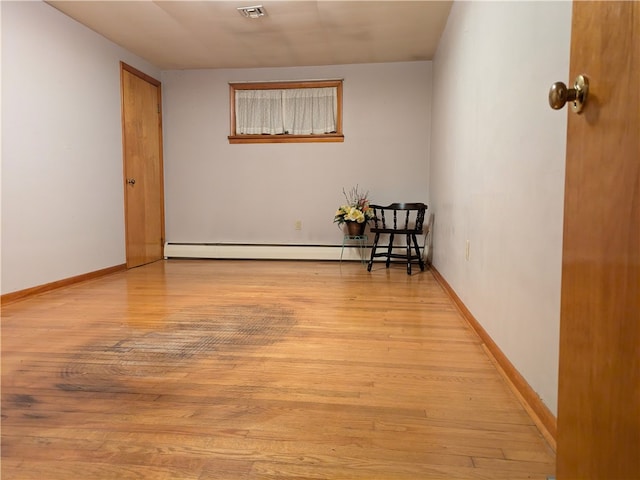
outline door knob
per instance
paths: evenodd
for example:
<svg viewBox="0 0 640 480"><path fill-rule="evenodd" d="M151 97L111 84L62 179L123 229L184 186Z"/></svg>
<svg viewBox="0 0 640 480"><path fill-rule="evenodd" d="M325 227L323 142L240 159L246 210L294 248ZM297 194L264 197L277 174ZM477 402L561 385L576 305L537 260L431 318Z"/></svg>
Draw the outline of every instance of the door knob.
<svg viewBox="0 0 640 480"><path fill-rule="evenodd" d="M134 184L135 186L136 181L135 179L127 179L127 183L133 186Z"/></svg>
<svg viewBox="0 0 640 480"><path fill-rule="evenodd" d="M557 82L552 85L549 91L549 105L554 109L561 109L567 102L571 102L571 108L574 113L580 113L582 110L587 100L589 83L588 78L583 75L578 75L575 80L573 88L569 88L562 82Z"/></svg>

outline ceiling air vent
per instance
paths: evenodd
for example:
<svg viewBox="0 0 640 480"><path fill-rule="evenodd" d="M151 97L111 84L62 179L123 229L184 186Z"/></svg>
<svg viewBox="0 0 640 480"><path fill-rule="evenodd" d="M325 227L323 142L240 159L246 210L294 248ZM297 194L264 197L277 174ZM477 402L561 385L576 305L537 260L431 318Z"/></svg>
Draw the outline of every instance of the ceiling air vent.
<svg viewBox="0 0 640 480"><path fill-rule="evenodd" d="M244 16L248 18L258 18L262 16L266 15L266 9L261 5L257 5L259 6L240 7L236 9Z"/></svg>

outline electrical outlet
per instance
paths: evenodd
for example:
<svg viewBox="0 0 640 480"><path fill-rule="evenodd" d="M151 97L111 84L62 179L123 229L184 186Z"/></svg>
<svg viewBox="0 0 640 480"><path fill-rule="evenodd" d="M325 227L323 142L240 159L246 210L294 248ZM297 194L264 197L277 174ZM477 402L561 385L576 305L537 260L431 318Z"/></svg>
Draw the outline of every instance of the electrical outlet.
<svg viewBox="0 0 640 480"><path fill-rule="evenodd" d="M468 240L466 240L465 255L466 262L467 261L469 261L470 255L470 241Z"/></svg>
<svg viewBox="0 0 640 480"><path fill-rule="evenodd" d="M295 230L299 231L302 230L302 221L300 220L296 220L294 226Z"/></svg>

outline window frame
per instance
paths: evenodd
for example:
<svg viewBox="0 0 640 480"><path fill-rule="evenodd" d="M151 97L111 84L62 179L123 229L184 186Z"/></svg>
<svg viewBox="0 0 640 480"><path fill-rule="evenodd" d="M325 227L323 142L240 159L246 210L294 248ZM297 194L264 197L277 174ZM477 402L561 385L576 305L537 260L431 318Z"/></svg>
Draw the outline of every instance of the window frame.
<svg viewBox="0 0 640 480"><path fill-rule="evenodd" d="M277 143L302 143L325 142L344 142L342 118L342 104L343 96L342 91L343 79L336 80L315 80L293 81L261 82L229 82L230 114L230 133L228 140L230 144ZM267 134L236 134L236 117L235 94L236 90L261 90L315 88L323 88L326 87L337 87L336 133L300 135L286 134L271 135Z"/></svg>

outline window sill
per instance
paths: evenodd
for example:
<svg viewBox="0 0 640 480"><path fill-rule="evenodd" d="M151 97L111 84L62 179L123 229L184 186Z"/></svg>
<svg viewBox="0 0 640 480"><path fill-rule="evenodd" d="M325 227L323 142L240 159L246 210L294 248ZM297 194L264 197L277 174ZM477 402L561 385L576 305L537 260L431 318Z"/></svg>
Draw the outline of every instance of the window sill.
<svg viewBox="0 0 640 480"><path fill-rule="evenodd" d="M271 143L315 143L338 142L344 142L344 134L326 134L324 135L242 135L228 136L229 144Z"/></svg>

